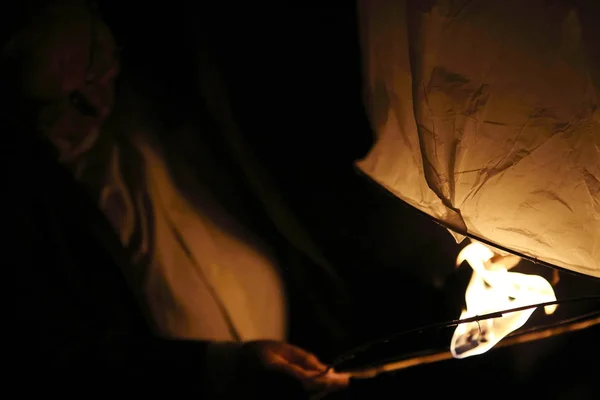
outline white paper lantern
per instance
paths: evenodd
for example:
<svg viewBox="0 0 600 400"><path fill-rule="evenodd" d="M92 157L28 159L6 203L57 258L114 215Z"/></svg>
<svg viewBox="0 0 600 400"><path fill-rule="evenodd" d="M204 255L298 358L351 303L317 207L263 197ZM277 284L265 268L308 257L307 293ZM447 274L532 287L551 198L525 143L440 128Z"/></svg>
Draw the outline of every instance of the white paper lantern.
<svg viewBox="0 0 600 400"><path fill-rule="evenodd" d="M599 8L591 2L588 10L562 2L538 0L429 1L361 0L359 13L368 111L378 140L369 155L357 164L362 170L401 199L444 224L459 238L468 235L527 257L590 276L600 277L600 64L597 51L591 42L598 30L593 13Z"/></svg>

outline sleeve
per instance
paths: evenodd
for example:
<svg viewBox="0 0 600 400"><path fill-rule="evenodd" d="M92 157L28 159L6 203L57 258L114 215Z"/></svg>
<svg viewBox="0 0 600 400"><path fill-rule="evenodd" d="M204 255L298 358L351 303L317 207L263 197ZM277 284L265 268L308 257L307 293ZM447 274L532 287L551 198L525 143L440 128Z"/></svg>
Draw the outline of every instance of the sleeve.
<svg viewBox="0 0 600 400"><path fill-rule="evenodd" d="M3 226L6 234L0 241L0 250L4 256L3 263L5 286L9 299L3 306L5 326L9 335L3 358L10 369L8 374L22 393L27 391L73 395L89 392L106 394L127 393L156 396L180 393L193 398L223 398L216 395L223 388L235 387L238 344L164 339L154 336L144 324L135 305L127 301L127 288L118 278L117 267L109 263L85 235L86 230L77 219L77 203L68 203L67 188L58 181L45 186L64 196L52 201L53 193L43 189L46 175L36 162L29 163L18 157L2 157L3 161L20 162L32 173L14 174L15 169L3 163L4 191L0 199L6 215Z"/></svg>

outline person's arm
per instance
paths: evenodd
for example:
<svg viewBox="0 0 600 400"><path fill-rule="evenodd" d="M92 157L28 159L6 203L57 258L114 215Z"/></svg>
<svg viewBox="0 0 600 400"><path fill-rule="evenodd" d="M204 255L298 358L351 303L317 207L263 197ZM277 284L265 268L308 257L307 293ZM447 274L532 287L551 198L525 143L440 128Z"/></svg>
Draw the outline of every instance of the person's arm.
<svg viewBox="0 0 600 400"><path fill-rule="evenodd" d="M137 394L172 394L198 395L202 398L262 397L305 398L306 393L344 387L348 380L346 376L331 374L323 375L326 367L308 352L285 343L268 341L262 342L235 343L167 340L153 335L120 270L118 256L120 244L100 212L93 204L88 204L72 180L52 163L41 162L41 155L21 154L20 148L9 154L0 155L5 193L1 198L6 212L4 223L6 235L0 246L0 251L6 255L5 280L14 291L10 310L15 315L8 319L11 349L5 359L18 380L52 382L43 386L46 393L80 393L82 385L97 392L131 392Z"/></svg>
<svg viewBox="0 0 600 400"><path fill-rule="evenodd" d="M42 163L40 157L24 154L20 146L2 155L4 228L6 233L0 246L4 259L3 265L5 284L11 295L6 307L9 318L5 319L10 337L6 360L17 380L53 382L44 390L61 393L80 390L77 381L100 390L119 388L151 393L176 387L189 393L210 393L211 375L219 365L210 359L222 359L225 366L229 364L225 351L209 351L209 342L165 340L152 335L130 293L118 267L106 253L105 247L89 236L87 226L99 221L87 220L79 208L84 199L78 198L66 180L61 180L52 164Z"/></svg>

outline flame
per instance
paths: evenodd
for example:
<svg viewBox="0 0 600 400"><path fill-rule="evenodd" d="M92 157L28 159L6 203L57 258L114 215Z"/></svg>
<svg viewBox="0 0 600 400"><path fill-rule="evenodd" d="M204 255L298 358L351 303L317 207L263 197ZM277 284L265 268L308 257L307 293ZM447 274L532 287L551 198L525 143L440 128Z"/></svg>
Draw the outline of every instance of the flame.
<svg viewBox="0 0 600 400"><path fill-rule="evenodd" d="M473 274L465 293L466 307L459 318L463 319L513 308L546 302L555 301L556 297L551 284L541 276L510 272L511 268L518 264L520 258L513 256L502 257L494 253L491 249L480 243L474 242L464 248L457 257L457 264L467 261L473 270ZM536 309L530 309L505 314L501 317L458 325L453 335L450 348L454 358L464 358L485 353L506 336L524 325ZM557 309L557 305L545 306L545 314L552 314Z"/></svg>

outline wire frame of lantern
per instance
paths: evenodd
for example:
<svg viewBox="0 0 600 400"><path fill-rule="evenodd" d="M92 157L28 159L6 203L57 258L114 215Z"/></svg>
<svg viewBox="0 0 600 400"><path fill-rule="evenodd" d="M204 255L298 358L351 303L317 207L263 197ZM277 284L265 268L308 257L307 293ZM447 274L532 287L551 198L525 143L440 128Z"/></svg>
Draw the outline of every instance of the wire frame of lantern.
<svg viewBox="0 0 600 400"><path fill-rule="evenodd" d="M395 355L387 354L379 360L360 363L356 363L357 359L379 351L387 353L386 349L414 334L421 335L469 323L480 323L512 313L555 305L563 305L571 303L596 302L600 307L600 295L592 296L576 297L513 308L483 315L462 319L436 323L399 332L378 339L355 348L341 355L331 363L330 368L343 372L350 373L353 378L358 379L372 378L382 373L388 373L415 366L453 359L453 354L449 349L441 351L428 349L428 350ZM600 324L600 309L552 323L515 331L507 336L504 340L497 344L493 349L506 347L530 342L569 332L573 332L591 327Z"/></svg>
<svg viewBox="0 0 600 400"><path fill-rule="evenodd" d="M510 314L544 307L587 302L597 303L599 307L597 310L547 324L514 331L491 349L501 348L530 342L570 332L574 332L600 324L600 295L593 295L569 298L508 309L473 317L436 323L399 332L378 339L355 348L341 355L331 363L330 368L334 369L339 372L346 372L356 379L363 379L372 378L380 374L392 372L412 367L456 358L451 350L427 350L395 355L389 354L387 349L400 342L405 341L408 336L439 332L444 329L472 323L478 324ZM360 358L376 352L382 352L387 355L375 361L361 363L356 361ZM479 343L483 335L473 337L474 344Z"/></svg>

